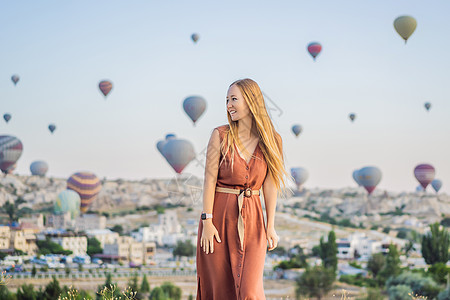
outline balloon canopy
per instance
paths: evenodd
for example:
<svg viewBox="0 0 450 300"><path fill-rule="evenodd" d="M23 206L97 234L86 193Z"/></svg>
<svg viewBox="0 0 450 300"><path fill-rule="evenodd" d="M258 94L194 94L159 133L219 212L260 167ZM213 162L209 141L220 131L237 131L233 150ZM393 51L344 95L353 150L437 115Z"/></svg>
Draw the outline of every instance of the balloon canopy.
<svg viewBox="0 0 450 300"><path fill-rule="evenodd" d="M355 113L351 113L350 112L349 117L352 122L354 121L356 117Z"/></svg>
<svg viewBox="0 0 450 300"><path fill-rule="evenodd" d="M309 175L308 171L304 168L300 167L294 167L296 168L291 168L291 175L294 179L296 184L298 187L299 188L305 183L309 176Z"/></svg>
<svg viewBox="0 0 450 300"><path fill-rule="evenodd" d="M438 193L442 186L442 181L439 179L434 179L431 183L431 184L433 188L436 192L437 193Z"/></svg>
<svg viewBox="0 0 450 300"><path fill-rule="evenodd" d="M307 49L310 55L313 57L313 58L315 62L316 58L320 53L322 49L322 47L320 43L316 42L310 42L312 43L308 44Z"/></svg>
<svg viewBox="0 0 450 300"><path fill-rule="evenodd" d="M47 163L44 161L35 161L31 163L30 168L32 175L43 176L47 173L48 169L49 168Z"/></svg>
<svg viewBox="0 0 450 300"><path fill-rule="evenodd" d="M358 176L358 181L367 191L369 195L370 195L379 183L381 181L382 175L381 170L378 168L373 166L369 166L361 169L357 172Z"/></svg>
<svg viewBox="0 0 450 300"><path fill-rule="evenodd" d="M183 170L195 157L195 152L193 146L189 141L181 139L168 139L162 146L162 153L168 162L176 172L180 174Z"/></svg>
<svg viewBox="0 0 450 300"><path fill-rule="evenodd" d="M435 176L435 169L432 165L428 164L420 164L415 167L414 172L415 177L419 182L424 189L425 190L428 185L432 182Z"/></svg>
<svg viewBox="0 0 450 300"><path fill-rule="evenodd" d="M7 113L3 115L3 117L6 123L8 123L10 120L12 116L10 115L12 114Z"/></svg>
<svg viewBox="0 0 450 300"><path fill-rule="evenodd" d="M55 132L56 126L57 125L52 124L51 123L48 127L49 131L53 134L54 130Z"/></svg>
<svg viewBox="0 0 450 300"><path fill-rule="evenodd" d="M191 35L191 38L194 43L198 43L197 42L199 39L199 35L196 33L195 33Z"/></svg>
<svg viewBox="0 0 450 300"><path fill-rule="evenodd" d="M15 86L17 84L20 79L21 78L17 75L12 75L11 79Z"/></svg>
<svg viewBox="0 0 450 300"><path fill-rule="evenodd" d="M400 16L394 20L394 27L398 34L405 40L405 44L409 38L415 30L417 25L417 22L413 17L409 16Z"/></svg>
<svg viewBox="0 0 450 300"><path fill-rule="evenodd" d="M295 135L297 137L299 136L303 129L301 125L297 124L293 125L291 129L292 131Z"/></svg>
<svg viewBox="0 0 450 300"><path fill-rule="evenodd" d="M358 185L359 186L361 186L361 182L359 180L359 170L354 170L352 174L352 176L354 180Z"/></svg>
<svg viewBox="0 0 450 300"><path fill-rule="evenodd" d="M16 163L21 156L23 150L23 146L21 141L17 138L13 136L1 135L0 138L0 169L3 173L7 174L14 169Z"/></svg>
<svg viewBox="0 0 450 300"><path fill-rule="evenodd" d="M107 80L102 80L104 81L100 81L99 86L100 91L102 92L105 97L109 94L113 87L113 85L111 81Z"/></svg>
<svg viewBox="0 0 450 300"><path fill-rule="evenodd" d="M77 172L69 177L67 181L67 189L73 190L79 194L81 199L81 209L80 209L83 213L87 211L89 206L96 198L101 189L101 183L99 179L98 179L96 175L90 172Z"/></svg>
<svg viewBox="0 0 450 300"><path fill-rule="evenodd" d="M54 212L55 214L59 214L69 212L71 216L71 219L75 219L80 213L80 207L81 199L78 193L72 190L67 189L58 194L58 195L54 203Z"/></svg>
<svg viewBox="0 0 450 300"><path fill-rule="evenodd" d="M426 102L424 105L424 107L425 107L427 111L429 111L431 107L431 103L430 102Z"/></svg>
<svg viewBox="0 0 450 300"><path fill-rule="evenodd" d="M190 117L194 124L194 126L196 122L199 118L204 112L206 108L206 103L205 99L199 96L193 96L186 98L183 102L183 106L184 110L189 117Z"/></svg>

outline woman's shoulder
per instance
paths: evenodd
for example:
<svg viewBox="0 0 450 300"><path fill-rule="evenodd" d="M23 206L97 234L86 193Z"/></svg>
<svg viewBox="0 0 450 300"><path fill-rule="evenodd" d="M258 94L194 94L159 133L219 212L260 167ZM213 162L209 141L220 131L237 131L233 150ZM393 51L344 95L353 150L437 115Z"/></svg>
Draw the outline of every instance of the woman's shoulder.
<svg viewBox="0 0 450 300"><path fill-rule="evenodd" d="M214 128L215 129L217 129L218 130L220 134L222 134L228 131L229 129L229 124L223 124L225 125L221 125Z"/></svg>

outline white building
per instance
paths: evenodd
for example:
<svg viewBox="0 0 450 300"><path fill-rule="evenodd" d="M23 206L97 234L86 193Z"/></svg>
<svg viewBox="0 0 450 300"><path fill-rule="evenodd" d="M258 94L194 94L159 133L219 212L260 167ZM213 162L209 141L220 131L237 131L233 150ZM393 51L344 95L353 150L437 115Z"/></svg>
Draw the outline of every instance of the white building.
<svg viewBox="0 0 450 300"><path fill-rule="evenodd" d="M106 227L106 220L107 220L105 216L101 216L94 214L84 214L76 218L75 225L76 231L84 231L98 229L105 229Z"/></svg>
<svg viewBox="0 0 450 300"><path fill-rule="evenodd" d="M163 214L158 215L158 224L152 224L147 227L141 227L138 232L134 232L131 234L133 238L140 242L154 242L160 245L175 245L178 240L182 240L191 239L187 235L181 232L181 226L178 221L176 211L172 210L168 210Z"/></svg>
<svg viewBox="0 0 450 300"><path fill-rule="evenodd" d="M122 262L128 262L137 265L147 264L151 264L156 250L156 244L153 242L138 242L131 237L125 236L120 236L115 243L111 244L105 244L102 255L95 255L104 259L116 260Z"/></svg>
<svg viewBox="0 0 450 300"><path fill-rule="evenodd" d="M364 234L354 234L346 238L339 239L336 241L338 250L337 257L340 259L349 259L360 258L363 260L368 260L373 254L377 253L382 252L382 242L370 239Z"/></svg>
<svg viewBox="0 0 450 300"><path fill-rule="evenodd" d="M48 216L46 225L49 227L57 229L73 229L75 224L75 220L72 220L70 212L65 212L67 213L53 214Z"/></svg>
<svg viewBox="0 0 450 300"><path fill-rule="evenodd" d="M116 243L119 237L119 234L108 229L91 229L85 231L89 238L95 237L100 243L102 248L104 248L106 244L112 244Z"/></svg>
<svg viewBox="0 0 450 300"><path fill-rule="evenodd" d="M68 250L72 251L74 256L86 255L87 249L87 239L86 235L75 234L71 232L65 233L59 233L47 234L46 237L49 237L51 241L60 245L64 250Z"/></svg>

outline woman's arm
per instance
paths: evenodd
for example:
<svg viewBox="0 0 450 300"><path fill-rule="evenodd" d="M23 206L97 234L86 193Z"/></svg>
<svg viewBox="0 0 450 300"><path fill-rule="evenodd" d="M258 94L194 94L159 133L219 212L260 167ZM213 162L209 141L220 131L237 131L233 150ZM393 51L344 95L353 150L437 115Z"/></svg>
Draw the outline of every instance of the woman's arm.
<svg viewBox="0 0 450 300"><path fill-rule="evenodd" d="M274 228L274 220L276 207L277 197L277 189L273 179L269 172L267 172L267 174L263 184L263 192L265 204L267 221L267 228Z"/></svg>
<svg viewBox="0 0 450 300"><path fill-rule="evenodd" d="M203 198L203 211L208 214L212 213L214 201L215 189L217 181L220 153L220 138L219 133L216 128L211 135L207 148L206 160L205 169L204 179ZM213 221L210 219L208 219L204 221Z"/></svg>

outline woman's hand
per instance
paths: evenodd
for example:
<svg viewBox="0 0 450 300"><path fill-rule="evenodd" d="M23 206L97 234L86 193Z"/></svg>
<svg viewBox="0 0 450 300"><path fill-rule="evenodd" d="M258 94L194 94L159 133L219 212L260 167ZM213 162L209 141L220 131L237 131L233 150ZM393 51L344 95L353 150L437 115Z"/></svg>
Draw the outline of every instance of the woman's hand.
<svg viewBox="0 0 450 300"><path fill-rule="evenodd" d="M269 248L268 250L270 251L276 248L278 243L279 238L274 228L272 227L268 227L270 228L267 228L266 236L267 240L269 243Z"/></svg>
<svg viewBox="0 0 450 300"><path fill-rule="evenodd" d="M213 253L214 251L214 236L220 244L221 241L218 232L216 228L213 224L211 219L209 219L202 221L203 223L203 227L200 245L203 249L203 250L207 255L209 252Z"/></svg>

